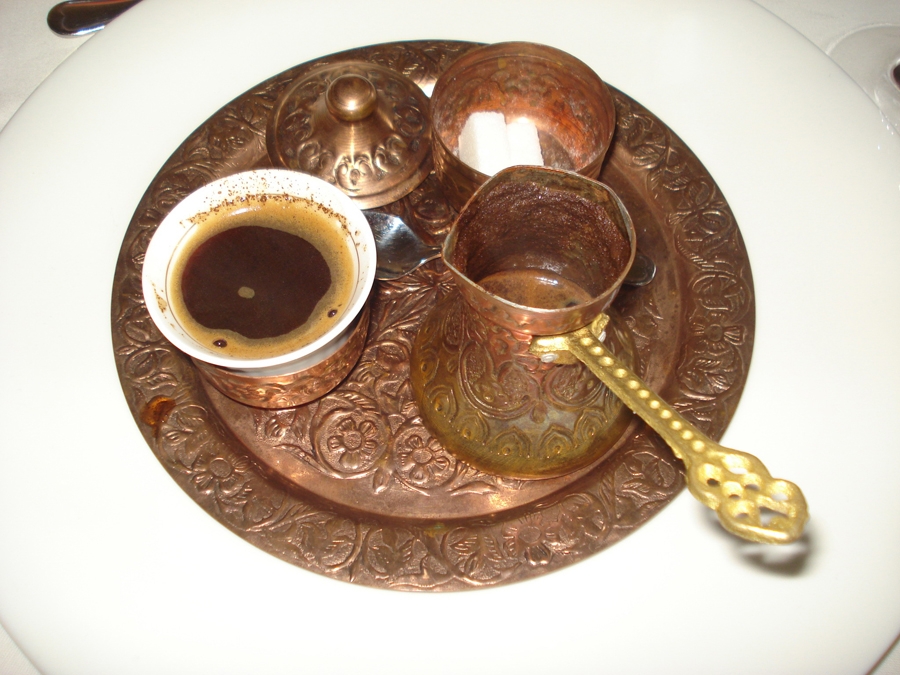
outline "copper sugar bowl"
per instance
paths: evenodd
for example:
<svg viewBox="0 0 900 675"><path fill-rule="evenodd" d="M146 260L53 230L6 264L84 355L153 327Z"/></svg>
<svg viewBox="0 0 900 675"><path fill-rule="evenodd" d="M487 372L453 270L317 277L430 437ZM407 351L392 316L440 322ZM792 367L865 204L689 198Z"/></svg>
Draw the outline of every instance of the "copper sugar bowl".
<svg viewBox="0 0 900 675"><path fill-rule="evenodd" d="M454 61L437 79L431 98L432 134L435 172L449 201L458 211L488 178L486 174L467 164L458 157L460 135L470 115L477 112L501 112L508 122L526 119L537 128L544 165L577 173L593 178L598 176L615 131L616 116L614 99L607 86L591 68L574 56L549 46L525 42L508 42L484 46L469 51Z"/></svg>

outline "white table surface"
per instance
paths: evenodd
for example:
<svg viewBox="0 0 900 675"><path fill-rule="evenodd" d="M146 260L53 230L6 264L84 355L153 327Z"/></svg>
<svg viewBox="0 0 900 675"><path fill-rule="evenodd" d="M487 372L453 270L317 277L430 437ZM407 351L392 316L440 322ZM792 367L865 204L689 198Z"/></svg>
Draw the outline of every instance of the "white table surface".
<svg viewBox="0 0 900 675"><path fill-rule="evenodd" d="M791 25L846 69L871 97L887 111L892 103L877 99L875 88L878 81L884 77L884 58L900 60L900 42L891 56L891 49L876 40L900 30L900 3L886 0L757 0L758 3ZM0 129L4 126L34 89L62 62L92 37L76 38L63 38L53 35L46 26L46 14L53 4L53 0L0 0ZM7 632L0 628L0 675L33 675L38 672ZM900 675L900 649L895 649L871 672L880 675ZM860 46L855 46L852 39L866 31L875 36L875 41L868 41L871 52L878 51L878 63L868 57L864 40L857 40ZM0 555L11 556L16 552L4 550ZM4 619L4 608L0 605L0 620ZM48 634L47 643L52 644L54 637ZM854 45L850 52L845 45Z"/></svg>

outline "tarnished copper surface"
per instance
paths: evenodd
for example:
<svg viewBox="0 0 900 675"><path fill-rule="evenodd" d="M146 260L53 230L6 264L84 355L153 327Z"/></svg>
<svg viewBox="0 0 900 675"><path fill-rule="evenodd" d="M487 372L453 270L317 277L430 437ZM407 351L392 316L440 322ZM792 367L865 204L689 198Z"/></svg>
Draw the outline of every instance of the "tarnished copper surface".
<svg viewBox="0 0 900 675"><path fill-rule="evenodd" d="M416 337L412 351L410 379L418 408L427 427L455 457L488 473L530 479L563 476L597 461L610 451L630 419L623 405L586 367L543 362L529 351L532 335L552 335L581 328L610 305L618 292L635 255L636 245L632 221L617 196L605 185L575 173L540 167L514 167L498 173L481 186L459 215L443 245L443 259L460 291L431 310ZM564 280L572 285L574 294L540 306L515 283L504 288L511 296L493 292L488 280L504 275L524 274L529 291L535 278L552 274L557 285ZM630 346L630 336L611 336L610 341ZM624 357L633 365L633 348Z"/></svg>
<svg viewBox="0 0 900 675"><path fill-rule="evenodd" d="M192 360L199 373L211 385L230 398L245 405L269 409L281 409L299 406L321 397L336 387L350 372L359 359L365 345L369 321L369 306L366 305L346 343L331 355L315 365L299 371L278 375L254 375L221 367L196 359Z"/></svg>
<svg viewBox="0 0 900 675"><path fill-rule="evenodd" d="M458 517L458 504L476 496L489 504L493 495L517 493L518 484L474 471L458 462L450 469L434 439L401 435L419 418L407 384L409 350L418 318L448 289L436 262L400 282L378 284L369 339L353 383L332 392L341 398L330 414L315 403L289 411L261 411L208 395L193 364L159 335L147 314L140 290L141 260L150 235L167 211L192 189L219 176L266 163L265 134L267 116L280 92L293 80L320 63L358 58L387 65L422 83L431 83L453 57L471 48L472 44L428 41L379 45L336 55L286 71L243 94L215 114L181 145L155 178L136 211L123 242L113 288L112 327L116 362L126 399L152 451L182 489L214 518L254 545L303 568L343 581L404 590L459 590L527 579L578 561L618 541L664 507L683 486L681 466L656 435L639 425L625 432L621 446L603 462L564 486L511 508L499 503L488 517ZM632 216L641 250L659 263L657 279L641 289L623 289L613 305L634 341L643 379L687 418L714 437L720 436L735 410L747 375L754 332L754 305L749 263L734 217L711 177L692 153L660 120L623 94L616 92L617 131L600 179L616 189ZM415 518L396 508L387 516L342 504L290 483L259 458L259 447L296 446L294 460L320 476L331 463L310 440L339 426L355 449L373 433L367 423L374 419L395 443L377 449L375 462L348 456L343 469L327 476L338 485L357 486L396 504L413 491L435 502L443 517ZM408 197L387 207L438 240L454 217L432 175ZM341 445L331 443L330 458L340 466ZM536 486L552 481L519 481Z"/></svg>
<svg viewBox="0 0 900 675"><path fill-rule="evenodd" d="M488 176L463 162L457 155L461 130L472 113L484 111L502 112L508 122L519 119L529 119L537 128L545 166L578 172L593 179L598 175L616 127L614 100L607 86L588 66L571 55L549 46L525 42L509 42L484 46L471 51L455 61L438 79L432 95L433 154L436 173L451 204L459 210Z"/></svg>
<svg viewBox="0 0 900 675"><path fill-rule="evenodd" d="M497 174L481 187L463 209L444 243L443 257L461 293L468 303L492 322L513 331L535 335L557 334L579 328L590 322L612 302L621 287L636 253L636 240L632 220L618 197L606 185L573 173L538 167L513 167ZM571 306L549 308L527 307L487 291L480 283L489 275L517 269L543 269L575 282L589 297ZM614 243L619 243L619 253L612 269Z"/></svg>
<svg viewBox="0 0 900 675"><path fill-rule="evenodd" d="M357 367L338 389L308 406L289 411L265 411L242 406L207 388L215 411L246 448L284 482L303 489L340 506L379 516L437 520L485 517L504 510L525 506L565 488L591 470L589 466L560 477L542 480L517 480L480 471L456 459L427 429L414 401L410 378L410 355L413 337L422 330L424 317L435 304L460 303L459 294L450 293L449 277L436 265L418 271L402 282L381 285L374 303L369 343ZM552 400L543 402L538 394L526 400L514 414L525 419L580 421L579 430L606 435L599 440L592 467L622 438L633 415L580 365L545 368L528 379L529 386L571 406L552 412ZM635 363L635 349L628 331L611 331L610 342L628 363ZM572 406L584 406L586 411L573 414ZM488 419L480 433L489 436Z"/></svg>
<svg viewBox="0 0 900 675"><path fill-rule="evenodd" d="M396 201L411 192L431 171L431 124L428 98L414 82L395 70L363 61L323 65L301 76L284 91L277 101L268 122L266 139L270 158L275 165L310 173L335 185L349 195L360 208L374 208Z"/></svg>
<svg viewBox="0 0 900 675"><path fill-rule="evenodd" d="M430 311L413 345L410 378L417 407L427 427L455 457L487 473L529 479L559 477L554 483L571 483L572 472L597 463L614 447L632 418L626 407L581 364L562 365L543 363L528 351L532 336L507 330L473 309L457 291ZM610 331L609 339L619 356L636 367L630 334Z"/></svg>

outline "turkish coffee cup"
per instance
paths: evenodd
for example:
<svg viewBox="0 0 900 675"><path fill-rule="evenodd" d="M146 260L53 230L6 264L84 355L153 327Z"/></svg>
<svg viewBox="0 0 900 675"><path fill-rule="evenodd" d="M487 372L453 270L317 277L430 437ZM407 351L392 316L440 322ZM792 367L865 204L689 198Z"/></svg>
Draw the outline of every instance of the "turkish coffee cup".
<svg viewBox="0 0 900 675"><path fill-rule="evenodd" d="M271 408L295 407L326 394L347 375L361 354L368 325L367 303L375 276L376 250L372 232L362 212L344 193L321 179L294 171L265 169L238 173L205 185L178 203L157 228L146 251L142 279L145 302L153 322L171 343L194 360L201 375L224 394L247 405Z"/></svg>

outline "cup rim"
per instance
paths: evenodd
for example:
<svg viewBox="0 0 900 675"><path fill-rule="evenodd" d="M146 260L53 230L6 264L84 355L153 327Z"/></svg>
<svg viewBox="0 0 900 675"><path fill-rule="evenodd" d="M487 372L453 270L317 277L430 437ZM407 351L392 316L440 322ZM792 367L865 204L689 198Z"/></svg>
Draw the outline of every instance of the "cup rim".
<svg viewBox="0 0 900 675"><path fill-rule="evenodd" d="M281 366L300 360L306 362L320 350L327 349L330 343L341 336L360 313L368 300L375 279L376 253L374 237L365 216L347 195L334 186L314 176L287 169L257 169L237 173L214 181L199 188L180 201L161 222L149 242L144 258L142 273L142 287L145 303L152 320L163 336L182 352L207 363L234 370L251 370ZM229 357L211 351L184 331L174 317L168 297L168 278L172 255L196 224L192 220L218 206L261 195L284 196L306 199L323 205L346 219L348 235L356 252L357 263L356 282L348 307L337 322L321 336L300 348L279 355L255 359Z"/></svg>

